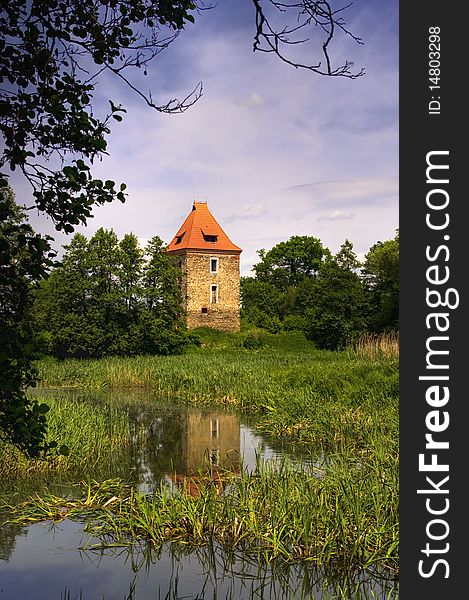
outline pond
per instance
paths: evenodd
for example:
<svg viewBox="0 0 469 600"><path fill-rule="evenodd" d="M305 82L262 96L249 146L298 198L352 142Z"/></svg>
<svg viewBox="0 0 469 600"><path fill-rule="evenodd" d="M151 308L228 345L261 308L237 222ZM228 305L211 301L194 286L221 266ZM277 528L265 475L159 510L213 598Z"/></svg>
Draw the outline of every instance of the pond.
<svg viewBox="0 0 469 600"><path fill-rule="evenodd" d="M42 523L24 527L5 525L0 529L0 600L127 600L186 599L315 598L396 598L398 593L392 583L358 573L353 579L343 580L307 565L277 564L261 565L241 554L230 552L213 543L193 551L180 546L168 545L156 552L144 546L98 550L91 548L96 541L84 532L81 523L66 520L58 524ZM122 477L143 493L151 493L164 485L176 494L183 485L194 496L198 495L197 476L207 470L252 471L260 460L275 465L286 459L300 468L321 477L321 458L260 434L255 429L255 421L220 408L199 410L171 404L168 400L159 400L146 393L120 393L112 396L112 402L128 412L132 425L131 442L114 457L109 457L107 472L100 472L101 478ZM107 404L110 400L106 393L60 392L77 403ZM62 476L47 480L48 489L71 490L72 482Z"/></svg>

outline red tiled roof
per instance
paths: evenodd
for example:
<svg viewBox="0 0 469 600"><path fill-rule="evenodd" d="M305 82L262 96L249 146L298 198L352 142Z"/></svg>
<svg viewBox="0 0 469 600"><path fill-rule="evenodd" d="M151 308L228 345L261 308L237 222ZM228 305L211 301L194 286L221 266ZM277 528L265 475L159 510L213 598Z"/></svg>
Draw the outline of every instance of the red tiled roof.
<svg viewBox="0 0 469 600"><path fill-rule="evenodd" d="M242 252L241 248L233 244L209 210L206 202L194 202L191 211L166 249L169 252L187 249L204 250Z"/></svg>

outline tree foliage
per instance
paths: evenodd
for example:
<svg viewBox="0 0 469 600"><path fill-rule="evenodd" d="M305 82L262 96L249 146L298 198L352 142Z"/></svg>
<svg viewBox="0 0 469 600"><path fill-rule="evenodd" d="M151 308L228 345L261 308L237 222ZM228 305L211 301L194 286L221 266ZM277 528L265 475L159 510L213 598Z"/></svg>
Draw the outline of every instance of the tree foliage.
<svg viewBox="0 0 469 600"><path fill-rule="evenodd" d="M182 113L201 97L202 87L200 82L185 98L156 102L151 91L145 94L129 74L138 70L146 74L150 62L174 41L187 24L195 22L194 14L209 6L194 0L53 0L12 0L2 3L0 18L0 131L4 139L0 169L20 170L32 185L35 206L49 215L60 231L73 232L74 226L85 222L91 215L92 207L117 199L125 201L125 184L118 185L112 180L101 181L92 176L91 164L106 152L111 123L122 121L125 108L109 100L109 110L101 117L93 106L96 86L105 73L112 75L138 95L149 107L163 113ZM337 67L332 66L329 50L332 39L339 32L358 43L363 42L348 30L342 16L345 7L333 8L332 3L324 0L304 0L288 3L259 0L252 0L255 10L256 31L253 44L254 51L274 53L282 60L295 67L303 67L321 75L355 77L363 73L351 73L352 61ZM323 59L306 65L288 58L288 51L305 42L312 31L319 40Z"/></svg>
<svg viewBox="0 0 469 600"><path fill-rule="evenodd" d="M280 289L286 290L290 286L296 286L306 277L316 275L323 261L330 253L317 238L306 236L293 236L288 241L279 243L267 252L263 249L257 252L262 260L254 266L253 270L259 280L273 283Z"/></svg>
<svg viewBox="0 0 469 600"><path fill-rule="evenodd" d="M92 177L90 165L106 151L111 122L121 121L124 108L116 105L110 99L108 113L100 117L93 108L93 97L97 80L103 71L108 71L139 93L127 76L128 71L136 68L145 69L149 62L172 42L186 23L195 21L191 13L196 7L191 0L175 0L160 2L149 0L83 0L79 2L64 0L33 1L13 0L2 4L0 23L0 76L3 82L0 92L0 129L5 142L0 168L7 167L12 171L19 169L32 184L35 207L51 216L58 228L71 233L75 225L86 222L93 206L117 199L124 201L125 184L118 187L113 180L102 181ZM182 101L175 99L158 105L150 95L144 97L147 103L160 112L181 112L194 103L202 91L199 86Z"/></svg>
<svg viewBox="0 0 469 600"><path fill-rule="evenodd" d="M36 346L39 351L59 357L97 358L108 355L169 354L181 351L187 341L181 317L181 301L178 281L180 273L169 255L165 254L162 240L156 236L150 240L145 249L141 248L135 235L127 234L120 241L114 231L101 229L89 240L80 234L75 234L65 251L61 265L53 270L48 279L44 280L36 292L32 316L36 339Z"/></svg>
<svg viewBox="0 0 469 600"><path fill-rule="evenodd" d="M242 304L244 316L250 321L273 332L283 329L300 329L320 348L335 349L343 348L350 339L368 331L382 332L398 328L397 302L398 298L398 238L384 243L379 242L370 249L363 269L358 261L351 242L347 239L334 257L316 238L305 236L294 236L285 242L281 242L268 251L259 250L260 262L254 266L255 277L242 278Z"/></svg>
<svg viewBox="0 0 469 600"><path fill-rule="evenodd" d="M399 232L397 231L395 238L384 242L377 242L369 251L365 258L365 262L363 271L367 288L369 292L373 309L370 325L373 331L379 331L398 328L399 318Z"/></svg>
<svg viewBox="0 0 469 600"><path fill-rule="evenodd" d="M324 263L314 283L313 292L309 299L309 305L305 312L306 319L305 330L308 337L316 342L320 348L339 349L344 348L348 340L357 335L366 331L368 312L365 291L359 275L348 264L341 261L343 247L339 254Z"/></svg>
<svg viewBox="0 0 469 600"><path fill-rule="evenodd" d="M31 291L33 286L53 263L54 253L51 249L48 237L44 237L35 233L26 221L24 211L16 205L12 190L6 186L0 189L0 387L0 437L33 456L54 447L56 443L46 443L45 438L47 405L27 399L25 392L26 387L35 385L36 374L32 366L33 353L32 346L32 332L27 318L31 303Z"/></svg>

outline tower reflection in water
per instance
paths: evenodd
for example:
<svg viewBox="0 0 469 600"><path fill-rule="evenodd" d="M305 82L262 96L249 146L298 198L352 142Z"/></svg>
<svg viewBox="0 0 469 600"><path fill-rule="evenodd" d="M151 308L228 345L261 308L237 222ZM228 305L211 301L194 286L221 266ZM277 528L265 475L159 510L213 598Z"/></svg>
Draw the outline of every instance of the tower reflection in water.
<svg viewBox="0 0 469 600"><path fill-rule="evenodd" d="M183 460L179 463L182 468L166 474L166 481L178 490L184 490L194 497L198 497L200 493L200 487L210 479L215 485L218 493L222 493L226 483L226 473L240 473L240 424L237 416L224 414L206 414L196 413L186 415L185 429L182 446Z"/></svg>
<svg viewBox="0 0 469 600"><path fill-rule="evenodd" d="M202 480L206 482L211 478L221 493L224 486L223 481L227 472L236 474L240 473L240 423L237 416L221 412L197 411L182 411L172 407L156 415L143 410L138 414L135 434L132 445L132 478L141 493L153 493L160 489L161 483L176 493L180 492L183 488L194 496L199 494L198 486Z"/></svg>

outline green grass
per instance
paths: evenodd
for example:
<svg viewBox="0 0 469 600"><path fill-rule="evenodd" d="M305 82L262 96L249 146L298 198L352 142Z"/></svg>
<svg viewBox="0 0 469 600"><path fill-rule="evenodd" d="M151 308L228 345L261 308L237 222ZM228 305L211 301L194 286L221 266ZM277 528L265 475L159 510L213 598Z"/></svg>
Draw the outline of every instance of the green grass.
<svg viewBox="0 0 469 600"><path fill-rule="evenodd" d="M316 350L298 331L275 335L250 330L232 334L203 330L195 332L201 345L180 356L147 356L93 360L42 360L37 363L43 387L121 390L136 388L150 390L157 396L176 402L202 406L214 404L233 408L255 421L257 429L278 439L286 437L315 454L327 456L325 476L319 479L285 466L278 474L260 469L251 476L246 474L232 482L232 493L219 497L208 482L197 500L187 495L169 496L165 492L151 496L142 496L120 482L106 482L86 487L86 497L70 502L60 497L39 497L14 509L18 519L90 517L89 526L106 544L129 543L140 538L157 547L168 541L196 546L214 537L221 545L256 555L267 562L275 558L340 565L344 568L372 568L375 564L392 570L397 569L398 541L399 378L397 356L378 355L371 360L357 353ZM91 414L82 414L71 420L71 409L62 405L63 420L56 431L63 433L69 419L70 436L85 436L80 443L84 458L93 451L84 438L96 437ZM255 335L261 337L261 344L249 350L244 343L245 337ZM71 444L67 436L61 434L59 442ZM113 452L103 446L102 455ZM113 407L111 398L106 410ZM111 420L120 418L117 411Z"/></svg>
<svg viewBox="0 0 469 600"><path fill-rule="evenodd" d="M249 414L256 414L257 428L278 436L293 436L300 442L339 446L370 447L370 438L397 447L398 429L398 400L399 384L397 359L367 360L347 353L315 350L299 332L290 332L280 335L264 334L265 339L261 348L249 351L239 345L240 334L228 334L220 332L201 332L202 348L180 356L143 356L132 358L106 358L99 360L73 360L59 361L48 359L37 362L43 386L100 389L138 388L152 390L156 395L176 401L198 405L215 404L232 407Z"/></svg>
<svg viewBox="0 0 469 600"><path fill-rule="evenodd" d="M120 451L126 448L130 441L131 427L128 413L118 407L111 405L93 405L64 398L47 397L38 397L39 402L45 402L50 408L48 415L48 440L58 439L70 448L69 456L54 455L47 459L30 459L14 447L0 442L0 495L12 489L18 490L22 487L30 488L34 485L44 487L52 478L57 482L57 475L65 474L67 479L84 477L91 470L97 478L99 472L109 473L110 463L120 464L126 454Z"/></svg>

